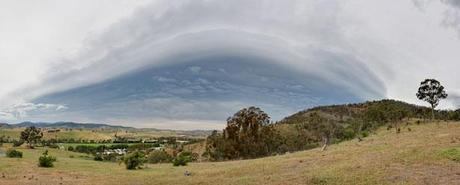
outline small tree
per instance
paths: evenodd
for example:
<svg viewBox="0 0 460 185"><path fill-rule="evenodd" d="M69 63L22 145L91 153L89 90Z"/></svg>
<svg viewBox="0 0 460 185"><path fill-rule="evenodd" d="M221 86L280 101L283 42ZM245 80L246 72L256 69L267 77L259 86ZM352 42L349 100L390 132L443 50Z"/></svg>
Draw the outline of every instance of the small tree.
<svg viewBox="0 0 460 185"><path fill-rule="evenodd" d="M22 140L26 141L29 147L30 148L34 148L34 144L38 142L43 136L43 134L40 130L33 126L26 128L25 130L21 132L21 140Z"/></svg>
<svg viewBox="0 0 460 185"><path fill-rule="evenodd" d="M418 99L428 102L431 106L432 116L432 120L434 120L434 110L437 105L438 105L440 100L443 99L447 98L448 94L444 91L444 87L440 84L440 82L434 79L427 79L423 81L422 81L416 95Z"/></svg>
<svg viewBox="0 0 460 185"><path fill-rule="evenodd" d="M172 160L173 166L186 166L188 162L191 162L190 156L178 156Z"/></svg>
<svg viewBox="0 0 460 185"><path fill-rule="evenodd" d="M136 151L126 155L123 159L124 164L125 162L126 167L128 170L132 170L137 169L141 167L145 161L145 157L144 153L143 153L139 151Z"/></svg>
<svg viewBox="0 0 460 185"><path fill-rule="evenodd" d="M47 168L55 166L53 164L54 161L55 163L56 159L56 158L52 156L48 155L48 150L44 150L46 151L42 154L43 155L39 157L39 167L45 167Z"/></svg>

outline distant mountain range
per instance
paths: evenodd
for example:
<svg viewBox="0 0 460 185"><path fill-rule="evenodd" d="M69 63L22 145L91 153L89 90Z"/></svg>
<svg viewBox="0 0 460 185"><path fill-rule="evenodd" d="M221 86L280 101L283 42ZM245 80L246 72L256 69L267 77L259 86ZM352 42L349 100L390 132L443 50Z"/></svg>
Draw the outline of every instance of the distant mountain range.
<svg viewBox="0 0 460 185"><path fill-rule="evenodd" d="M178 135L199 136L206 136L211 134L213 130L177 130L167 129L145 128L138 128L122 126L114 125L103 124L89 123L63 122L56 122L52 123L48 122L34 122L26 121L28 122L23 122L15 124L0 123L0 128L23 128L27 127L34 126L38 128L58 128L81 129L97 129L102 128L106 129L125 130L139 131L150 132L169 132L174 133Z"/></svg>
<svg viewBox="0 0 460 185"><path fill-rule="evenodd" d="M22 122L20 123L14 124L0 123L0 127L17 128L34 126L40 128L68 128L79 129L77 128L86 129L109 128L114 129L136 129L132 127L118 126L104 124L86 123L66 122L57 122L53 123L45 122Z"/></svg>

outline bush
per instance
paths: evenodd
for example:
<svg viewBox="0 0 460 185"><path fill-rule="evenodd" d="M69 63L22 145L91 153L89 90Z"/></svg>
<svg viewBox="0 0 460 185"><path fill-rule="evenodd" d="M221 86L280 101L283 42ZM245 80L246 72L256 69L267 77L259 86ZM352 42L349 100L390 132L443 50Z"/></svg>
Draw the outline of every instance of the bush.
<svg viewBox="0 0 460 185"><path fill-rule="evenodd" d="M188 151L186 151L181 153L180 152L179 157L185 157L189 159L189 162L196 161L198 160L199 156L199 154L190 152Z"/></svg>
<svg viewBox="0 0 460 185"><path fill-rule="evenodd" d="M119 160L121 156L120 155L115 153L110 153L112 154L103 154L102 157L104 161L108 161L115 162Z"/></svg>
<svg viewBox="0 0 460 185"><path fill-rule="evenodd" d="M60 148L58 144L54 143L51 144L47 146L50 148L57 149L59 149Z"/></svg>
<svg viewBox="0 0 460 185"><path fill-rule="evenodd" d="M74 147L70 146L66 149L69 151L74 151Z"/></svg>
<svg viewBox="0 0 460 185"><path fill-rule="evenodd" d="M53 163L54 162L56 161L56 158L52 156L48 155L48 150L44 150L46 151L42 154L43 155L39 157L39 167L52 167L54 166Z"/></svg>
<svg viewBox="0 0 460 185"><path fill-rule="evenodd" d="M96 154L94 158L95 161L103 161L104 160L102 154Z"/></svg>
<svg viewBox="0 0 460 185"><path fill-rule="evenodd" d="M88 145L77 145L74 149L75 152L90 154L98 152L97 151L97 147Z"/></svg>
<svg viewBox="0 0 460 185"><path fill-rule="evenodd" d="M22 145L23 143L24 145L24 140L18 140L20 141L14 140L13 143L13 147L18 147Z"/></svg>
<svg viewBox="0 0 460 185"><path fill-rule="evenodd" d="M170 156L167 152L163 151L153 151L149 153L147 160L150 163L155 163L153 164L160 163L166 163L171 161L172 160L172 156Z"/></svg>
<svg viewBox="0 0 460 185"><path fill-rule="evenodd" d="M23 157L23 153L14 149L8 149L6 152L6 156L10 158L21 158Z"/></svg>
<svg viewBox="0 0 460 185"><path fill-rule="evenodd" d="M173 161L173 166L186 166L188 162L192 161L191 160L190 157L186 156L180 156L176 157L175 159L173 159L172 163Z"/></svg>
<svg viewBox="0 0 460 185"><path fill-rule="evenodd" d="M140 168L143 164L145 160L145 156L142 152L136 151L126 155L125 156L123 159L124 164L125 162L126 167L128 170L132 170Z"/></svg>

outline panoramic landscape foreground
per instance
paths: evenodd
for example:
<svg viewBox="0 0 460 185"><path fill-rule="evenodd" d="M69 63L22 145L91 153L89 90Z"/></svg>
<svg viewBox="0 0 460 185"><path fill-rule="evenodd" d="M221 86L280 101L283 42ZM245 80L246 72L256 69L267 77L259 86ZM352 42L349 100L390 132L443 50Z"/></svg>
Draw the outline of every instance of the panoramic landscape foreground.
<svg viewBox="0 0 460 185"><path fill-rule="evenodd" d="M57 157L54 168L41 168L37 166L37 159L45 149L27 149L23 147L17 150L24 152L22 159L0 157L0 184L130 184L460 184L460 178L460 122L430 122L417 124L412 120L410 125L402 129L401 133L397 134L392 130L381 128L361 141L355 139L330 146L328 150L320 152L320 148L282 155L250 160L219 162L194 162L182 167L174 167L169 164L147 164L144 169L132 171L126 170L124 166L116 163L95 161L82 156L78 153L55 149L48 149L50 154ZM4 150L12 146L6 144L0 149ZM183 175L188 171L190 176Z"/></svg>

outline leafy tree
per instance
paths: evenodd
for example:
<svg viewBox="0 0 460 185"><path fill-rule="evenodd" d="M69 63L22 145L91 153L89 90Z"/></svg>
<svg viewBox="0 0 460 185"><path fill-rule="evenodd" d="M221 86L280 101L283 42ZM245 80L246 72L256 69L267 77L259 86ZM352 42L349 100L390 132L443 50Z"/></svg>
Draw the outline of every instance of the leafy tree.
<svg viewBox="0 0 460 185"><path fill-rule="evenodd" d="M234 153L233 145L228 141L224 139L222 134L215 130L214 130L210 136L206 139L206 150L204 154L203 155L204 157L208 157L210 160L214 160L218 161L230 158L234 158L230 155Z"/></svg>
<svg viewBox="0 0 460 185"><path fill-rule="evenodd" d="M250 108L245 108L239 111L232 116L227 119L227 126L223 132L223 137L228 140L233 144L234 154L235 158L250 158L260 156L268 153L268 149L265 140L267 135L271 135L270 131L263 128L267 128L270 122L270 117L263 111L259 108L255 107L248 107Z"/></svg>
<svg viewBox="0 0 460 185"><path fill-rule="evenodd" d="M270 117L263 111L259 108L255 107L248 107L250 108L245 108L239 111L227 119L227 127L224 129L222 134L215 132L207 138L207 150L206 154L210 156L211 158L219 160L225 159L246 158L251 158L268 155L275 151L277 147L275 128L270 124Z"/></svg>
<svg viewBox="0 0 460 185"><path fill-rule="evenodd" d="M444 91L444 87L440 84L440 82L434 79L427 79L422 82L421 82L420 86L416 95L418 99L428 102L431 106L432 114L432 121L434 118L434 110L437 105L438 105L440 100L443 99L447 98L448 94Z"/></svg>
<svg viewBox="0 0 460 185"><path fill-rule="evenodd" d="M27 128L23 131L21 133L20 139L27 142L29 147L32 148L34 148L34 144L38 142L43 136L43 134L40 130L33 126Z"/></svg>

